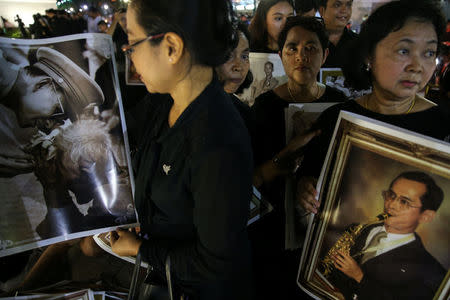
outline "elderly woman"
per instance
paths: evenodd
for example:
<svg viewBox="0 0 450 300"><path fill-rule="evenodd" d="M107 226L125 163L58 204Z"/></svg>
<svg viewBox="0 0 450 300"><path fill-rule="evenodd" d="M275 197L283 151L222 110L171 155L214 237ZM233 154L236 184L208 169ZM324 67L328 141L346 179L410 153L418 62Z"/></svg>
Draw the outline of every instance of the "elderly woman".
<svg viewBox="0 0 450 300"><path fill-rule="evenodd" d="M343 69L346 78L351 85L357 89L366 89L372 87L372 92L356 100L337 105L324 112L319 118L318 127L322 132L321 136L311 142L307 151L301 174L305 176L298 183L298 200L301 207L309 212L317 213L320 204L316 199L315 181L320 172L338 115L341 110L353 112L422 134L446 141L450 137L449 116L443 109L418 94L429 81L436 67L435 61L445 26L445 20L439 7L430 1L393 1L378 8L366 21L354 46L358 55L349 58Z"/></svg>

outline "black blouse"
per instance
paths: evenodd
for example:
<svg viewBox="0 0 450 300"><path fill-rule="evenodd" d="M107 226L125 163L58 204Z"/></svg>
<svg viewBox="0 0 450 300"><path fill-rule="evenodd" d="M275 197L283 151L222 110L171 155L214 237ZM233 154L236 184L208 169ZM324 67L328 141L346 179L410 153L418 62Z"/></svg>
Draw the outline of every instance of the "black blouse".
<svg viewBox="0 0 450 300"><path fill-rule="evenodd" d="M251 288L251 273L250 254L246 226L252 189L252 156L248 133L243 122L234 106L218 81L214 79L199 96L185 110L172 127L168 127L168 115L173 102L169 95L152 95L137 108L138 115L132 123L136 129L137 152L134 157L136 190L135 197L141 228L149 237L139 248L143 258L155 268L163 273L166 256L170 255L172 266L172 273L177 285L203 299L246 299Z"/></svg>

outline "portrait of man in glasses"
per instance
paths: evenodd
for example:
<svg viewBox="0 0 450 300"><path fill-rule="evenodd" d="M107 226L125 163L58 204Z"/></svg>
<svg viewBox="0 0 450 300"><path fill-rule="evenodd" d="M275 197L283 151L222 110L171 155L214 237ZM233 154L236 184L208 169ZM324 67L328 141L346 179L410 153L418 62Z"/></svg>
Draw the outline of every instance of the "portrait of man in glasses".
<svg viewBox="0 0 450 300"><path fill-rule="evenodd" d="M444 198L443 191L427 173L416 171L402 173L392 180L388 188L380 193L384 202L384 212L389 215L384 222L365 227L355 241L348 254L341 251L334 257L335 270L331 273L330 280L347 299L432 299L445 276L446 270L425 248L416 230L420 224L431 223Z"/></svg>

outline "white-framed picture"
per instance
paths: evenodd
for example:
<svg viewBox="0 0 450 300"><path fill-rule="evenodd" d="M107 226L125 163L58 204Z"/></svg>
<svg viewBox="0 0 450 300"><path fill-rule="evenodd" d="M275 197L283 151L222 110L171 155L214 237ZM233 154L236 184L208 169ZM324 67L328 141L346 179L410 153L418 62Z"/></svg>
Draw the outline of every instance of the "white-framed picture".
<svg viewBox="0 0 450 300"><path fill-rule="evenodd" d="M119 226L137 224L137 218L133 198L133 181L125 123L111 37L105 34L81 34L55 38L35 40L0 39L0 133L2 137L0 148L0 201L2 205L0 212L0 257L66 240L108 231Z"/></svg>

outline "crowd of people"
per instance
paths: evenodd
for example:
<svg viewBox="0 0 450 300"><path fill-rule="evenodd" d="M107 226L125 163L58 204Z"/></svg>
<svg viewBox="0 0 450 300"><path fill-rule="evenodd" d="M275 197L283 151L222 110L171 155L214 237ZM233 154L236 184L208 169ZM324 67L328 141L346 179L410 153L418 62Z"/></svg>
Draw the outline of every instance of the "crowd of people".
<svg viewBox="0 0 450 300"><path fill-rule="evenodd" d="M347 28L352 15L352 0L323 0L317 1L261 0L249 25L239 21L229 0L162 1L131 0L126 10L117 11L108 27L95 8L90 8L87 19L49 10L46 17L36 16L32 31L37 39L79 32L104 32L113 36L120 65L129 56L148 93L140 100L142 93L121 85L128 130L132 144L135 185L135 201L140 223L140 234L119 228L111 234L112 251L121 256L139 256L154 267L150 277L164 283L169 267L175 294L193 299L310 299L296 284L301 249L286 250L286 221L285 184L287 176L296 178L296 217L320 213L322 203L317 200L316 185L339 113L342 109L447 142L450 138L449 111L448 62L441 62L436 72L436 59L445 47L446 20L437 1L397 0L381 5L367 17L358 34ZM445 270L424 248L416 232L417 225L432 221L443 199L442 191L427 174L399 174L383 195L385 212L390 215L383 225L363 238L369 243L381 230L389 240L409 236L409 240L386 251L411 243L423 258L415 268L427 270L427 277L390 281L379 277L384 260L377 264L369 259L357 260L342 252L334 258L336 285L347 299L410 299L415 296L431 300L445 276ZM287 79L286 83L272 87L257 97L253 106L249 107L235 96L253 82L249 58L250 52L279 53ZM286 142L285 110L291 103L319 103L340 102L322 113L311 129ZM347 84L356 89L371 92L355 100L348 100L343 93L318 81L319 70L324 67L342 68ZM247 222L252 186L257 187L274 208L271 213L248 227ZM426 96L426 88L432 76L440 88L430 101ZM85 254L98 253L89 249L95 246L87 236L80 244ZM401 197L411 199L405 205ZM416 289L409 289L412 281ZM448 49L443 51L448 60Z"/></svg>

